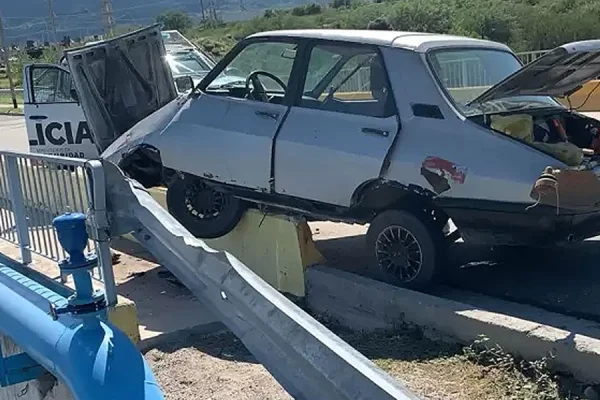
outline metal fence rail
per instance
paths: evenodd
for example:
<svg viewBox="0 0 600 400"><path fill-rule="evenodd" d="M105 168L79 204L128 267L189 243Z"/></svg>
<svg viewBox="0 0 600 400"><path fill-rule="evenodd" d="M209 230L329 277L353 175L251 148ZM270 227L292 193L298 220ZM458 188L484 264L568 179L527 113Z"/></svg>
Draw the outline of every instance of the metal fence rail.
<svg viewBox="0 0 600 400"><path fill-rule="evenodd" d="M56 262L64 258L66 254L60 245L52 221L55 217L66 212L78 212L85 213L95 206L91 200L95 184L104 183L101 176L102 170L94 167L85 160L62 157L8 152L0 152L0 238L19 246L23 264L31 264L31 252ZM99 266L94 272L94 277L99 281L104 282L109 302L116 303L114 280L107 283L105 277L113 278L109 244L98 240L90 240L86 251L99 253Z"/></svg>
<svg viewBox="0 0 600 400"><path fill-rule="evenodd" d="M453 61L442 65L443 75L448 77L448 87L487 86L491 84L484 69L473 59L464 59L466 60ZM339 92L361 92L370 90L370 71L369 67L364 67L359 70L339 88ZM516 54L523 64L527 64L546 54L550 50L539 50L537 51L521 52ZM0 99L3 97L7 99L10 97L10 89L4 89L0 88ZM17 96L23 97L23 88L16 88ZM350 72L351 68L341 72L342 74Z"/></svg>
<svg viewBox="0 0 600 400"><path fill-rule="evenodd" d="M517 53L517 55L521 60L523 64L527 64L532 62L549 52L551 50L537 50L539 51L534 51Z"/></svg>

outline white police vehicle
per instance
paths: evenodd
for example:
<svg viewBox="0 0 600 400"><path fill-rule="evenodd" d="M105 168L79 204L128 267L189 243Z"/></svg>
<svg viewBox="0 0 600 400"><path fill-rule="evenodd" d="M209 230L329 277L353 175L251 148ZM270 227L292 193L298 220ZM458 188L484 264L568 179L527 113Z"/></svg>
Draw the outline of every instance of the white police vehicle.
<svg viewBox="0 0 600 400"><path fill-rule="evenodd" d="M24 67L24 110L30 151L36 153L79 158L93 158L98 156L98 152L72 82L71 74L63 58L58 64L34 64ZM181 93L191 90L193 85L197 85L201 80L217 63L208 54L201 51L179 32L171 30L161 32L166 53L165 57L178 90ZM91 73L100 73L102 68L98 63L98 70ZM131 105L136 102L136 98L130 98Z"/></svg>

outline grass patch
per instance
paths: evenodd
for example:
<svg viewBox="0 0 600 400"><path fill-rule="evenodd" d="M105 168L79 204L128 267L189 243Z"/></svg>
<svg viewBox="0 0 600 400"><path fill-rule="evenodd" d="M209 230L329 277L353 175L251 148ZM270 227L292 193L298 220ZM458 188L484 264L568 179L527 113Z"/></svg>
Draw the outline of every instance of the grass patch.
<svg viewBox="0 0 600 400"><path fill-rule="evenodd" d="M465 347L430 340L422 336L417 329L409 329L393 333L362 334L352 333L340 334L346 341L418 395L431 399L495 399L530 399L535 400L582 399L583 387L571 379L551 373L546 359L530 362L516 358L496 346L488 346L488 340L482 339Z"/></svg>
<svg viewBox="0 0 600 400"><path fill-rule="evenodd" d="M12 106L12 97L10 92L6 92L2 91L1 93L0 91L0 107L11 106ZM17 91L16 94L17 101L18 105L23 105L23 96L21 91Z"/></svg>
<svg viewBox="0 0 600 400"><path fill-rule="evenodd" d="M340 327L334 323L324 321L330 328L344 340L408 388L420 398L431 400L502 400L573 400L584 399L583 392L585 387L569 377L553 374L548 367L547 359L530 362L516 358L496 346L490 346L485 337L468 346L444 343L426 338L418 328L404 327L394 332L356 333ZM230 362L236 369L236 382L250 379L246 375L256 374L254 358L237 338L232 333L227 332L215 335L204 335L194 334L184 335L161 345L147 353L168 399L184 398L170 392L172 375L177 374L173 362L184 363L198 366L212 356ZM189 367L181 367L181 373L190 381ZM247 364L246 369L239 369L240 363ZM214 395L214 400L227 398ZM200 382L190 382L189 385L200 385ZM164 362L154 359L158 355ZM277 399L288 397L270 396ZM213 368L203 364L202 368Z"/></svg>
<svg viewBox="0 0 600 400"><path fill-rule="evenodd" d="M23 113L23 108L21 107L15 109L11 106L4 105L0 104L0 114L14 114L19 115Z"/></svg>

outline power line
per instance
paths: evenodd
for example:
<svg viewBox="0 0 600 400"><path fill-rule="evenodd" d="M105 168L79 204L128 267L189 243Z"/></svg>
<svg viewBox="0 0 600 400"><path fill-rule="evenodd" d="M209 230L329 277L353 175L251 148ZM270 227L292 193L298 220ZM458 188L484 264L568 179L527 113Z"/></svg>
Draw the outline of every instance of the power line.
<svg viewBox="0 0 600 400"><path fill-rule="evenodd" d="M102 10L104 26L105 30L105 34L112 37L114 34L114 26L115 24L113 10L111 0L102 0Z"/></svg>
<svg viewBox="0 0 600 400"><path fill-rule="evenodd" d="M53 8L53 0L48 0L49 14L50 18L50 22L52 30L53 37L53 43L57 43L58 42L57 37L56 23L55 16Z"/></svg>

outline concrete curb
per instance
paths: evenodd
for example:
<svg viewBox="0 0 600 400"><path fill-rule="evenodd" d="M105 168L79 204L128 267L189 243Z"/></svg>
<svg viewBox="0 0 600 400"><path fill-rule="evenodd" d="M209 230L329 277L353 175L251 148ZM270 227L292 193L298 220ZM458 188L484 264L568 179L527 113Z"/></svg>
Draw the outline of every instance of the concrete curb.
<svg viewBox="0 0 600 400"><path fill-rule="evenodd" d="M421 327L427 332L447 337L459 342L471 342L483 334L510 353L519 355L526 359L533 360L553 355L550 365L557 370L570 373L580 381L590 384L600 383L600 324L544 311L539 309L476 295L466 296L459 301L445 299L396 287L341 271L321 266L307 269L307 304L313 312L330 316L343 325L356 330L394 329L401 323L410 323ZM516 311L519 318L508 315ZM535 321L528 319L527 315L535 317Z"/></svg>

